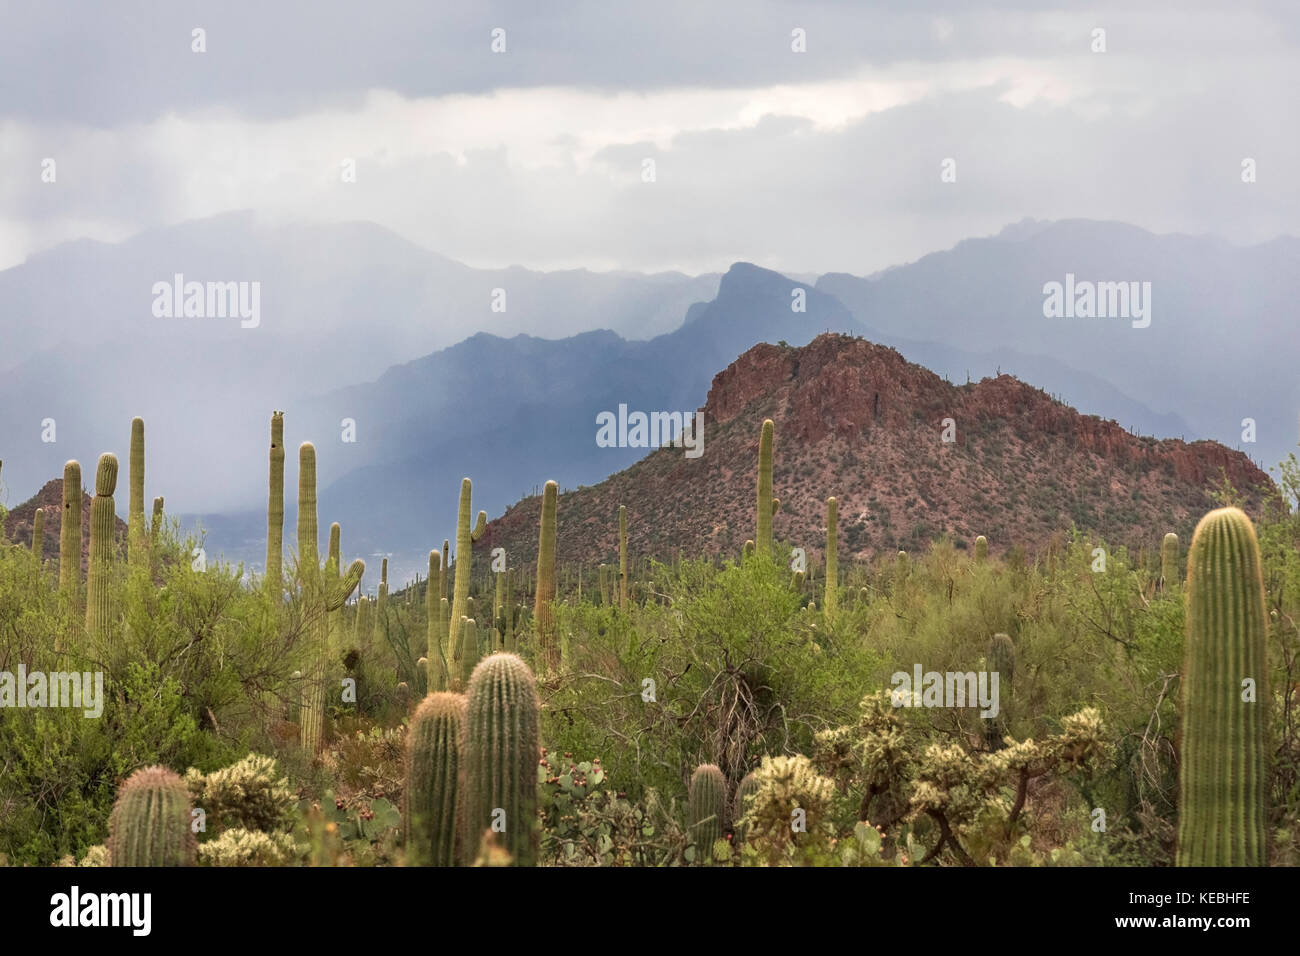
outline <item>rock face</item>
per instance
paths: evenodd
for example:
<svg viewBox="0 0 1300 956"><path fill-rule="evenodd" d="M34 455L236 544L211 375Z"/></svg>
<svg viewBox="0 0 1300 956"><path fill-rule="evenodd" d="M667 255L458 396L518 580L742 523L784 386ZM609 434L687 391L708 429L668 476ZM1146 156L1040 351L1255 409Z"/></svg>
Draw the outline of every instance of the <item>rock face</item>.
<svg viewBox="0 0 1300 956"><path fill-rule="evenodd" d="M563 494L559 503L559 553L562 563L611 561L615 555L618 504L628 505L631 553L668 558L679 552L738 555L745 540L754 536L757 445L762 419L772 417L776 424L774 492L783 502L774 527L777 538L819 556L824 545L825 498L839 497L841 557L861 559L879 553L922 548L939 535L949 535L960 548L982 533L996 552L1017 544L1032 552L1073 526L1099 535L1110 545L1155 548L1167 530L1188 535L1225 477L1255 512L1272 482L1245 455L1208 441L1157 440L1131 434L1115 423L1082 414L1007 374L958 387L907 361L897 352L857 338L823 334L803 348L758 344L716 375L705 406L705 454L689 461L680 449L661 449L598 485ZM488 526L487 547L505 546L517 566L532 560L536 550L538 501L526 498Z"/></svg>
<svg viewBox="0 0 1300 956"><path fill-rule="evenodd" d="M35 511L39 508L45 509L43 553L45 559L58 561L62 518L62 477L47 482L34 497L10 510L4 525L4 538L10 542L19 544L25 547L30 546ZM83 490L82 517L82 571L87 571L91 496ZM128 525L119 518L115 518L116 537L120 545L125 539Z"/></svg>
<svg viewBox="0 0 1300 956"><path fill-rule="evenodd" d="M737 555L754 532L754 487L759 425L768 416L776 422L774 492L783 502L775 522L776 537L819 556L824 543L824 501L830 494L839 497L841 554L850 558L920 548L944 533L962 547L984 533L995 551L1017 544L1032 552L1072 526L1098 534L1112 546L1152 547L1167 530L1188 534L1200 515L1214 505L1208 493L1226 478L1256 510L1271 480L1244 455L1215 443L1152 439L1131 434L1115 423L1082 414L1008 375L962 386L952 385L891 349L847 336L822 335L803 348L758 344L715 377L705 406L705 454L689 461L680 449L662 449L598 485L565 493L559 503L559 555L562 563L611 561L616 554L616 517L619 504L627 504L632 554L667 558L680 552ZM505 546L516 566L534 559L539 502L527 498L487 527L487 547Z"/></svg>

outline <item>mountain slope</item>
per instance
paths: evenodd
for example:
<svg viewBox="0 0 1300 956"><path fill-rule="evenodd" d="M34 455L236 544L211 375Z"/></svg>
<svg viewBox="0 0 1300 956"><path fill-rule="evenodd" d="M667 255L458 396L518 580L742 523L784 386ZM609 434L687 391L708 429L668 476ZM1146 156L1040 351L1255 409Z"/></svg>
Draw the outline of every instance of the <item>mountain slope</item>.
<svg viewBox="0 0 1300 956"><path fill-rule="evenodd" d="M1099 533L1112 545L1153 546L1169 529L1185 533L1212 503L1208 492L1225 475L1255 508L1271 481L1245 457L1212 442L1161 441L1132 435L1115 424L1078 412L1008 375L962 386L952 385L891 349L847 336L823 335L804 348L757 345L715 377L705 406L707 447L701 459L687 460L680 449L662 449L600 484L561 495L558 548L562 562L615 561L617 506L628 506L630 546L634 554L668 557L679 551L737 556L746 538L753 538L758 427L766 416L776 421L774 493L783 503L774 523L777 537L819 556L824 549L825 498L839 498L841 555L856 557L917 547L944 533L965 544L984 533L996 550L1014 544L1037 549L1070 525ZM489 524L482 548L505 547L516 565L535 560L539 499L529 498ZM955 420L955 442L943 442L943 421Z"/></svg>

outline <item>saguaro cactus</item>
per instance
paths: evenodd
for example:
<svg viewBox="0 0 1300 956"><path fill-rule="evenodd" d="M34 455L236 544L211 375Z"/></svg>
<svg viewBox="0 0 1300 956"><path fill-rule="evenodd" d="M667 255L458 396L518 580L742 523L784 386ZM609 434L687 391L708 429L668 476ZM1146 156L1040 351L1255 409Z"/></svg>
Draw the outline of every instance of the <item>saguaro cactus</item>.
<svg viewBox="0 0 1300 956"><path fill-rule="evenodd" d="M467 687L474 668L479 660L479 645L476 621L472 618L464 618L461 623L461 635L462 645L460 657L460 671L458 684L461 689Z"/></svg>
<svg viewBox="0 0 1300 956"><path fill-rule="evenodd" d="M695 858L698 862L707 863L713 860L713 844L722 838L727 825L727 791L726 780L719 767L713 764L704 764L697 767L691 778L688 789L688 819L690 837L695 846Z"/></svg>
<svg viewBox="0 0 1300 956"><path fill-rule="evenodd" d="M105 453L99 459L96 476L96 494L91 506L86 618L87 633L95 638L107 635L110 623L111 580L114 552L115 511L114 496L118 473L118 461L112 453Z"/></svg>
<svg viewBox="0 0 1300 956"><path fill-rule="evenodd" d="M758 791L758 782L754 773L750 772L743 777L736 790L732 811L732 817L735 835L738 842L744 842L745 836L745 829L741 822L747 809L746 800Z"/></svg>
<svg viewBox="0 0 1300 956"><path fill-rule="evenodd" d="M620 505L618 515L619 537L619 606L621 610L626 611L628 607L629 580L628 575L628 554L626 509L625 505Z"/></svg>
<svg viewBox="0 0 1300 956"><path fill-rule="evenodd" d="M431 549L429 553L428 578L426 583L427 685L437 691L447 690L446 663L442 653L441 600L438 592L440 573L440 553Z"/></svg>
<svg viewBox="0 0 1300 956"><path fill-rule="evenodd" d="M1004 738L1007 732L1007 710L1013 691L1015 664L1015 646L1010 636L1004 633L997 633L991 638L986 655L987 670L999 674L998 696L999 704L999 715L985 719L986 742L990 750L995 751L1002 749Z"/></svg>
<svg viewBox="0 0 1300 956"><path fill-rule="evenodd" d="M543 669L551 670L559 664L559 649L551 607L556 595L555 569L556 563L557 508L558 484L554 481L548 481L544 487L539 536L539 546L537 564L537 584L535 597L534 612L537 621L538 657Z"/></svg>
<svg viewBox="0 0 1300 956"><path fill-rule="evenodd" d="M60 541L60 592L65 595L75 611L80 599L82 544L82 484L80 464L75 460L70 460L65 464L63 484Z"/></svg>
<svg viewBox="0 0 1300 956"><path fill-rule="evenodd" d="M1238 508L1220 508L1205 515L1196 528L1188 554L1186 632L1182 678L1182 730L1177 858L1178 866L1267 866L1266 819L1269 697L1264 588L1258 544L1251 520Z"/></svg>
<svg viewBox="0 0 1300 956"><path fill-rule="evenodd" d="M301 583L304 620L307 627L313 659L305 684L300 722L300 744L310 754L319 754L323 741L326 669L329 653L329 623L331 613L339 610L359 584L365 569L364 561L356 560L339 580L334 580L320 569L317 547L317 527L316 462L314 445L305 441L300 447L299 458L298 539L298 571Z"/></svg>
<svg viewBox="0 0 1300 956"><path fill-rule="evenodd" d="M1178 536L1171 532L1164 535L1161 548L1161 591L1176 589L1179 584L1179 570L1180 544Z"/></svg>
<svg viewBox="0 0 1300 956"><path fill-rule="evenodd" d="M197 842L191 828L191 807L188 787L178 775L165 767L154 766L135 771L122 785L110 816L107 846L110 867L172 867L194 865Z"/></svg>
<svg viewBox="0 0 1300 956"><path fill-rule="evenodd" d="M387 631L387 615L386 617L388 598L388 558L383 558L381 565L381 572L377 595L376 611L375 615L377 627L381 629L386 638Z"/></svg>
<svg viewBox="0 0 1300 956"><path fill-rule="evenodd" d="M43 550L45 515L44 508L37 508L33 517L32 540L31 551L35 568L40 571L43 561Z"/></svg>
<svg viewBox="0 0 1300 956"><path fill-rule="evenodd" d="M283 412L275 411L272 416L269 461L268 525L266 563L266 584L277 601L281 598L284 509L284 481L285 453L283 445Z"/></svg>
<svg viewBox="0 0 1300 956"><path fill-rule="evenodd" d="M838 539L837 535L838 519L838 505L836 497L829 497L827 501L827 532L825 561L826 565L826 578L824 598L824 617L828 624L832 622L838 610Z"/></svg>
<svg viewBox="0 0 1300 956"><path fill-rule="evenodd" d="M451 631L449 635L449 660L454 656L459 659L460 624L463 617L467 617L467 607L472 567L472 545L481 538L486 526L486 512L480 511L472 529L470 522L472 485L469 478L463 478L461 487L458 514L456 564L453 601L451 609Z"/></svg>
<svg viewBox="0 0 1300 956"><path fill-rule="evenodd" d="M767 418L763 423L760 436L757 488L757 522L755 542L755 551L760 554L771 554L773 539L773 518L779 509L780 501L772 496L773 482L773 458L774 422Z"/></svg>
<svg viewBox="0 0 1300 956"><path fill-rule="evenodd" d="M517 866L535 866L537 847L537 771L540 755L539 732L539 703L534 676L525 663L515 654L497 653L479 662L469 681L465 731L462 741L463 776L462 793L465 802L463 856L468 860L476 857L484 831L492 831Z"/></svg>
<svg viewBox="0 0 1300 956"><path fill-rule="evenodd" d="M150 543L149 547L151 568L156 571L161 556L159 550L162 530L164 523L164 499L161 495L153 500L152 515L150 526Z"/></svg>
<svg viewBox="0 0 1300 956"><path fill-rule="evenodd" d="M145 526L145 464L144 423L142 418L136 416L132 421L129 456L128 562L131 568L144 567L147 563L147 538Z"/></svg>
<svg viewBox="0 0 1300 956"><path fill-rule="evenodd" d="M463 695L437 691L427 696L411 717L407 740L404 820L406 853L411 863L424 866L456 866L458 826L458 776L461 764L460 751L466 712L466 699Z"/></svg>
<svg viewBox="0 0 1300 956"><path fill-rule="evenodd" d="M979 535L975 540L974 555L976 563L982 564L987 560L988 550L988 545L987 538L983 535Z"/></svg>

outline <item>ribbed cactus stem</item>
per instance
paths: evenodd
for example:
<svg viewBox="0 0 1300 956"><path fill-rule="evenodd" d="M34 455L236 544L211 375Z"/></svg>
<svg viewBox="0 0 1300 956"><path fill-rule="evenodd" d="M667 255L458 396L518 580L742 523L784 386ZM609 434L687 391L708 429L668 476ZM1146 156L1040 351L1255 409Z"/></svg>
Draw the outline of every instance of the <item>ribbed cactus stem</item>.
<svg viewBox="0 0 1300 956"><path fill-rule="evenodd" d="M128 565L133 568L147 566L147 535L145 525L145 439L143 418L135 417L132 422L129 452L129 499L128 522Z"/></svg>
<svg viewBox="0 0 1300 956"><path fill-rule="evenodd" d="M757 792L758 784L755 774L750 772L743 777L737 788L732 809L732 819L735 827L734 831L737 842L744 843L746 831L741 822L747 809L747 800Z"/></svg>
<svg viewBox="0 0 1300 956"><path fill-rule="evenodd" d="M469 680L465 736L462 741L464 817L464 858L475 859L484 833L490 830L518 867L535 865L537 846L537 777L540 754L539 729L539 703L535 679L526 664L515 654L497 653L480 661Z"/></svg>
<svg viewBox="0 0 1300 956"><path fill-rule="evenodd" d="M316 452L311 442L302 442L299 451L299 479L297 529L298 563L304 586L315 579L319 572L316 475Z"/></svg>
<svg viewBox="0 0 1300 956"><path fill-rule="evenodd" d="M412 714L407 738L404 801L405 844L408 861L417 866L455 866L457 858L458 816L458 783L461 743L466 711L466 698L459 694L436 692L426 697ZM431 577L430 593L436 589Z"/></svg>
<svg viewBox="0 0 1300 956"><path fill-rule="evenodd" d="M1182 866L1267 866L1268 726L1269 695L1264 586L1258 544L1251 520L1238 508L1220 508L1205 515L1196 528L1188 554L1186 632L1182 678L1182 722L1177 865Z"/></svg>
<svg viewBox="0 0 1300 956"><path fill-rule="evenodd" d="M65 464L62 494L62 510L60 534L60 593L66 597L74 611L79 607L80 595L83 531L82 526L82 509L83 493L80 464L71 459Z"/></svg>
<svg viewBox="0 0 1300 956"><path fill-rule="evenodd" d="M474 618L464 618L461 623L461 635L462 645L459 666L460 670L459 685L462 689L467 686L473 671L479 660L479 646L476 622Z"/></svg>
<svg viewBox="0 0 1300 956"><path fill-rule="evenodd" d="M504 607L504 578L506 573L504 569L496 572L494 606L491 620L493 627L498 633L492 640L493 650L498 645L503 644L505 635L503 611Z"/></svg>
<svg viewBox="0 0 1300 956"><path fill-rule="evenodd" d="M619 608L626 611L628 607L628 587L629 583L628 568L627 519L625 506L620 504L618 516L619 538Z"/></svg>
<svg viewBox="0 0 1300 956"><path fill-rule="evenodd" d="M772 491L773 487L773 457L774 423L770 418L763 422L760 436L757 487L757 515L755 543L755 549L758 554L771 554L773 540L772 519L774 511Z"/></svg>
<svg viewBox="0 0 1300 956"><path fill-rule="evenodd" d="M428 566L429 572L426 584L427 686L436 691L442 691L447 689L445 666L441 645L442 637L440 597L438 592L440 572L440 553L431 549L429 553Z"/></svg>
<svg viewBox="0 0 1300 956"><path fill-rule="evenodd" d="M384 558L381 563L381 572L377 595L376 612L375 616L377 626L385 636L387 632L388 575L388 559Z"/></svg>
<svg viewBox="0 0 1300 956"><path fill-rule="evenodd" d="M172 867L194 865L197 844L191 828L191 808L189 791L183 780L174 772L159 765L135 771L122 785L109 819L108 853L110 867Z"/></svg>
<svg viewBox="0 0 1300 956"><path fill-rule="evenodd" d="M164 499L161 495L154 499L149 533L150 539L150 556L151 566L156 571L158 563L161 557L160 552L160 545L162 529L164 524Z"/></svg>
<svg viewBox="0 0 1300 956"><path fill-rule="evenodd" d="M106 453L99 458L96 476L96 493L91 505L86 618L86 632L93 637L105 637L110 625L111 581L114 551L115 512L114 495L118 473L118 461L112 453Z"/></svg>
<svg viewBox="0 0 1300 956"><path fill-rule="evenodd" d="M712 862L714 843L722 838L727 825L727 791L726 780L719 767L713 764L704 764L697 767L690 780L688 790L688 835L695 848L695 860L701 863Z"/></svg>
<svg viewBox="0 0 1300 956"><path fill-rule="evenodd" d="M987 538L983 535L979 535L975 540L974 554L976 563L982 564L987 560L988 550L988 545Z"/></svg>
<svg viewBox="0 0 1300 956"><path fill-rule="evenodd" d="M44 539L45 513L43 508L36 508L33 519L31 552L35 568L40 571L43 561Z"/></svg>
<svg viewBox="0 0 1300 956"><path fill-rule="evenodd" d="M534 608L534 613L537 621L538 655L537 660L545 671L553 670L559 663L559 648L553 619L552 604L556 595L556 552L558 484L554 481L547 481L544 488L539 533L539 545L537 563L537 581Z"/></svg>
<svg viewBox="0 0 1300 956"><path fill-rule="evenodd" d="M1171 532L1166 534L1163 539L1161 549L1161 590L1168 591L1176 589L1180 582L1179 570L1180 544L1177 534Z"/></svg>
<svg viewBox="0 0 1300 956"><path fill-rule="evenodd" d="M471 529L471 506L472 484L469 478L463 478L461 487L458 513L455 574L453 600L451 610L451 629L449 639L455 658L459 660L460 648L460 627L462 619L469 617L467 604L472 568L472 545L482 537L486 523L486 512L480 511L476 522Z"/></svg>
<svg viewBox="0 0 1300 956"><path fill-rule="evenodd" d="M272 415L269 460L268 524L266 562L266 585L278 602L281 596L284 510L284 484L285 454L283 440L283 412L277 411Z"/></svg>
<svg viewBox="0 0 1300 956"><path fill-rule="evenodd" d="M827 501L827 536L825 561L826 565L826 579L824 591L824 616L827 623L831 623L838 610L838 503L836 497L829 497Z"/></svg>
<svg viewBox="0 0 1300 956"><path fill-rule="evenodd" d="M989 749L996 752L1004 746L1003 739L1008 732L1007 719L1013 692L1016 653L1014 644L1010 636L1004 633L997 633L991 638L986 655L987 670L998 674L998 690L999 712L995 717L987 718L985 722L986 741Z"/></svg>

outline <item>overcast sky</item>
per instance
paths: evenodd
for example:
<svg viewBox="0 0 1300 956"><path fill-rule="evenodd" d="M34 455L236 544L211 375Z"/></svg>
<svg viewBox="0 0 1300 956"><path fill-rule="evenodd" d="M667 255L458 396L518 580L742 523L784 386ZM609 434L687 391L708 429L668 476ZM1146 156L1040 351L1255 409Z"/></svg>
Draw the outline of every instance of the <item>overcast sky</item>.
<svg viewBox="0 0 1300 956"><path fill-rule="evenodd" d="M1300 232L1300 5L1289 3L1064 4L937 2L547 2L243 2L0 0L0 269L59 242L84 237L114 241L155 226L249 208L270 221L369 219L437 252L480 266L717 271L740 259L791 272L872 272L1029 217L1118 219L1159 232L1215 233L1242 244ZM1244 158L1257 161L1257 183L1241 182ZM957 182L941 183L941 163L955 159ZM56 183L41 182L45 158L56 160ZM206 53L192 52L194 28L205 30ZM491 51L493 29L505 30L505 53ZM355 161L356 183L341 182L343 161ZM795 29L806 32L806 53L791 50ZM1105 30L1105 52L1092 52L1098 28ZM654 161L655 182L642 181L646 159Z"/></svg>

